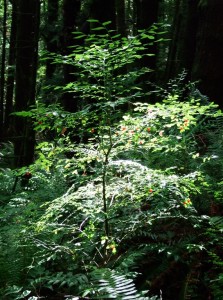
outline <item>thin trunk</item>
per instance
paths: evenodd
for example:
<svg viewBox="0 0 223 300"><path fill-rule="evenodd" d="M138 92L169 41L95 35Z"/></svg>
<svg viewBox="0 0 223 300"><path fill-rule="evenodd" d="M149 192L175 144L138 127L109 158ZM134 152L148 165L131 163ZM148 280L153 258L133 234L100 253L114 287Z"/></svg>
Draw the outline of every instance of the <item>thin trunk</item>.
<svg viewBox="0 0 223 300"><path fill-rule="evenodd" d="M158 21L159 4L159 0L149 0L151 1L143 0L134 0L134 8L136 12L136 30L141 30L150 28L154 23ZM148 83L156 81L156 71L155 73L156 65L156 56L158 48L155 42L154 44L152 40L148 46L148 41L145 41L145 50L143 50L142 54L152 54L155 56L144 56L140 59L139 64L139 68L147 68L151 70L151 72L147 72L141 76L139 80L141 84L142 89L144 90L145 94L149 92L151 88ZM142 100L148 101L148 95Z"/></svg>
<svg viewBox="0 0 223 300"><path fill-rule="evenodd" d="M2 138L3 131L4 115L4 108L5 84L5 79L6 59L6 42L7 22L7 0L4 0L3 3L3 18L2 25L3 29L2 38L2 47L1 66L1 70L0 75L1 73L0 84L0 129L1 127L0 134L0 138Z"/></svg>
<svg viewBox="0 0 223 300"><path fill-rule="evenodd" d="M136 21L137 29L147 29L151 27L152 25L158 21L159 0L149 0L151 1L143 0L136 0L135 3L137 19ZM156 56L150 57L147 56L142 59L141 63L143 67L147 67L153 70L155 70L156 64ZM147 54L148 53L156 54L157 50L156 44L152 44L154 45L149 46L147 50ZM151 76L148 77L151 78Z"/></svg>
<svg viewBox="0 0 223 300"><path fill-rule="evenodd" d="M116 0L115 4L116 6L116 18L117 28L117 32L123 36L125 36L127 35L126 30L126 26L125 9L125 0Z"/></svg>
<svg viewBox="0 0 223 300"><path fill-rule="evenodd" d="M70 47L74 45L76 42L74 38L73 32L76 30L77 26L77 20L80 10L81 3L80 0L64 0L63 5L63 47L62 51L64 55L68 55L73 51ZM74 96L70 93L64 93L62 101L63 101L64 108L69 111L74 112L78 110L78 98L72 97ZM74 71L74 67L70 65L64 65L63 73L64 75L64 83L65 85L76 80L75 76L73 75Z"/></svg>
<svg viewBox="0 0 223 300"><path fill-rule="evenodd" d="M6 97L5 112L4 123L4 127L7 132L7 136L9 136L9 138L12 133L13 135L13 130L11 122L10 115L12 113L13 109L13 98L14 90L15 70L15 58L16 46L15 48L16 40L16 9L15 0L13 0L12 3L12 15L11 19L12 19L11 23L10 40L10 44L8 62L8 70L6 86Z"/></svg>
<svg viewBox="0 0 223 300"><path fill-rule="evenodd" d="M174 17L172 25L172 29L171 40L169 48L168 58L166 68L165 76L166 80L170 79L174 74L175 76L176 72L175 70L177 61L176 60L176 54L178 42L179 34L180 22L180 18L178 13L180 6L181 0L176 0L175 2Z"/></svg>
<svg viewBox="0 0 223 300"><path fill-rule="evenodd" d="M40 0L26 0L28 1L19 0L17 7L17 31L16 54L16 80L15 103L14 111L19 111L28 109L30 105L35 104L35 92L37 68L38 42L39 16L40 4ZM15 124L16 136L14 141L15 165L17 167L21 167L29 164L33 162L34 154L35 136L30 121L19 117L15 117Z"/></svg>
<svg viewBox="0 0 223 300"><path fill-rule="evenodd" d="M48 32L46 38L46 47L48 52L51 53L56 53L58 50L58 43L57 39L58 33L58 8L59 10L58 0L48 0L48 7L47 14L48 12L47 23L47 28ZM56 64L52 64L52 60L48 59L46 65L46 78L47 80L52 79L54 72L55 72Z"/></svg>

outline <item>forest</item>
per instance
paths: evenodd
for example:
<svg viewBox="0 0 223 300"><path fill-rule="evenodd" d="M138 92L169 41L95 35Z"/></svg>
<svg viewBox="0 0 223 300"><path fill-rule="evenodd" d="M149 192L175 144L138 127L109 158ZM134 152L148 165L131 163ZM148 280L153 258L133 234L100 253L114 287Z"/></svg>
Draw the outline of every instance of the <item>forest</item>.
<svg viewBox="0 0 223 300"><path fill-rule="evenodd" d="M223 300L223 54L223 0L0 0L0 243L0 300L39 299L60 300L110 299L131 300Z"/></svg>

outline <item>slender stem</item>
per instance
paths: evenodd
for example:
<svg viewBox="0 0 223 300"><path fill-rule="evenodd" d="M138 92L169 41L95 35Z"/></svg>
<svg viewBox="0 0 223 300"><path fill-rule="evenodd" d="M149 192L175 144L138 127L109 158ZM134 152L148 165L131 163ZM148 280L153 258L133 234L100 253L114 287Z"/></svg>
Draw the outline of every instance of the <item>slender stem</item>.
<svg viewBox="0 0 223 300"><path fill-rule="evenodd" d="M107 208L106 191L106 165L104 165L103 172L102 185L102 189L103 205L103 209L105 217L104 223L105 229L105 235L108 236L109 234L109 228L107 212Z"/></svg>
<svg viewBox="0 0 223 300"><path fill-rule="evenodd" d="M103 206L103 210L105 217L104 223L105 229L105 234L108 238L109 234L109 225L107 211L107 207L106 190L106 185L107 169L109 156L113 146L111 135L111 129L109 129L109 133L110 145L108 149L105 153L105 159L103 165L102 182L102 192Z"/></svg>

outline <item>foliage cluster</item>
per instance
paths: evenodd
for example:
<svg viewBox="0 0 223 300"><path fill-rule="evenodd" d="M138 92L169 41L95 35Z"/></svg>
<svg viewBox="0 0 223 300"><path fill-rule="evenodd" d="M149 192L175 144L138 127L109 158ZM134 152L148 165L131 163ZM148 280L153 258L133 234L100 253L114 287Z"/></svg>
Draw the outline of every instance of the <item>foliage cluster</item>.
<svg viewBox="0 0 223 300"><path fill-rule="evenodd" d="M221 235L223 229L222 208L222 177L223 173L222 152L222 114L213 103L203 104L200 98L195 96L190 85L186 97L179 86L174 85L156 105L138 101L144 94L140 84L140 77L146 70L134 69L134 60L143 58L143 39L153 40L152 33L141 32L138 38L120 40L119 36L113 37L109 31L99 35L100 40L94 35L87 40L89 44L75 48L73 54L67 57L55 57L55 63L68 63L74 65L81 80L56 90L66 90L82 99L83 106L77 113L68 113L58 105L45 106L39 104L28 112L21 112L17 115L32 118L38 140L35 163L28 168L16 171L4 170L1 174L2 183L0 187L5 195L1 208L0 229L1 236L0 245L1 292L2 299L37 299L43 296L75 299L77 295L86 299L170 299L204 299L209 295L221 300L222 268L222 249L223 241ZM24 184L24 175L33 174ZM106 22L98 30L106 30Z"/></svg>

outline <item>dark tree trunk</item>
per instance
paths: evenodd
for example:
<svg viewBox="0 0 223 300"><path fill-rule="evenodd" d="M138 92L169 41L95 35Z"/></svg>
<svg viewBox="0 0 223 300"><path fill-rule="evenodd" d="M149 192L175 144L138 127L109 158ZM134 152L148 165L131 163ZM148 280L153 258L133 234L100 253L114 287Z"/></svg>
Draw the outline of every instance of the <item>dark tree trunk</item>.
<svg viewBox="0 0 223 300"><path fill-rule="evenodd" d="M136 23L137 29L147 29L151 26L158 21L158 16L159 0L150 0L152 1L144 0L135 0L136 14ZM156 65L156 56L152 57L145 57L142 61L143 66L149 67L150 68L154 70ZM148 53L152 53L156 54L157 50L157 48L155 44L151 45L148 49Z"/></svg>
<svg viewBox="0 0 223 300"><path fill-rule="evenodd" d="M46 48L48 52L52 53L56 53L58 50L58 8L59 10L58 0L48 0L48 5L47 14L48 12L47 21L47 32L48 30L46 37ZM48 59L46 65L46 80L48 80L52 79L54 72L55 72L56 64L52 64L52 60Z"/></svg>
<svg viewBox="0 0 223 300"><path fill-rule="evenodd" d="M6 97L4 125L5 130L7 133L7 135L9 138L12 133L13 135L12 128L12 124L10 114L12 113L13 109L13 98L14 90L15 70L15 62L16 42L16 7L15 0L12 1L12 5L11 27L10 36L10 45L9 50L8 65L8 69L6 87Z"/></svg>
<svg viewBox="0 0 223 300"><path fill-rule="evenodd" d="M175 70L177 65L176 54L179 36L180 20L180 14L178 13L180 9L181 1L182 0L176 0L175 3L174 15L172 24L172 28L170 36L171 41L170 41L168 57L166 68L165 76L166 80L170 79L170 78L175 76L177 72Z"/></svg>
<svg viewBox="0 0 223 300"><path fill-rule="evenodd" d="M125 10L126 12L125 4L125 0L116 0L115 5L116 3L116 18L117 28L117 32L123 36L126 36L126 23Z"/></svg>
<svg viewBox="0 0 223 300"><path fill-rule="evenodd" d="M185 69L188 73L187 79L191 77L191 71L193 63L195 53L196 41L197 25L198 21L198 12L197 8L198 4L198 0L190 0L186 1L182 0L177 0L175 4L175 11L173 23L171 43L170 44L168 59L166 69L166 74L165 76L167 80L176 76Z"/></svg>
<svg viewBox="0 0 223 300"><path fill-rule="evenodd" d="M3 30L2 35L2 48L1 65L1 69L0 76L1 74L0 83L0 141L2 138L3 130L4 116L4 112L5 84L5 79L6 59L6 40L7 20L7 2L8 1L4 0L3 5L3 17L2 26Z"/></svg>
<svg viewBox="0 0 223 300"><path fill-rule="evenodd" d="M18 0L17 7L17 28L16 51L16 80L15 103L14 111L20 111L28 109L29 106L35 104L35 91L37 67L38 41L39 20L40 0ZM14 141L15 161L15 166L19 167L27 165L33 162L34 154L35 136L30 122L27 120L20 117L15 117L15 126L16 136Z"/></svg>
<svg viewBox="0 0 223 300"><path fill-rule="evenodd" d="M158 22L159 2L159 0L149 0L151 1L143 0L134 0L134 8L136 12L136 28L137 30L146 29L150 28L154 23ZM157 49L158 51L156 44L151 41L151 45L145 46L146 48L143 52L142 54L154 54L154 56L144 56L140 61L140 67L144 67L148 68L152 70L152 72L148 73L147 73L140 78L144 91L149 91L148 81L151 82L155 81L155 74L157 74L153 71L156 69L156 59Z"/></svg>
<svg viewBox="0 0 223 300"><path fill-rule="evenodd" d="M126 27L127 35L133 35L131 34L136 33L137 35L136 26L136 18L137 20L136 13L135 4L134 0L125 0L125 9Z"/></svg>
<svg viewBox="0 0 223 300"><path fill-rule="evenodd" d="M146 29L150 27L153 23L157 22L158 18L158 14L159 0L149 0L151 1L145 0L135 0L135 4L137 15L137 28L140 29Z"/></svg>
<svg viewBox="0 0 223 300"><path fill-rule="evenodd" d="M62 41L62 45L64 54L69 53L73 50L68 49L70 48L69 47L74 45L75 43L76 45L76 41L74 38L73 32L77 30L78 22L78 18L80 11L81 4L81 0L64 0L63 3L63 29L62 34L63 32Z"/></svg>
<svg viewBox="0 0 223 300"><path fill-rule="evenodd" d="M90 12L90 18L95 19L101 22L102 23L108 21L112 21L111 26L110 24L110 29L116 29L116 15L115 4L115 0L105 0L107 1L101 0L93 0L91 5ZM94 26L94 22L92 25Z"/></svg>
<svg viewBox="0 0 223 300"><path fill-rule="evenodd" d="M62 40L63 47L62 51L64 55L69 55L72 51L73 50L68 47L70 47L77 43L74 38L73 32L76 31L77 27L77 19L80 11L81 1L79 0L64 0L63 5L63 42ZM62 101L63 101L64 108L69 111L74 112L78 110L78 102L77 98L74 98L71 93L64 93ZM65 85L76 80L75 76L72 74L74 71L74 67L70 65L64 65L63 73L64 75L64 83Z"/></svg>
<svg viewBox="0 0 223 300"><path fill-rule="evenodd" d="M205 2L203 0L199 7L199 24L197 32L197 37L196 50L192 72L192 80L200 80L199 88L202 93L207 95L211 100L220 105L221 108L223 108L223 93L222 89L223 83L223 16L223 0L209 0Z"/></svg>

